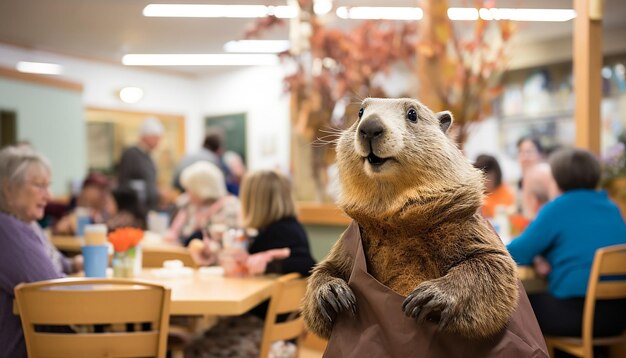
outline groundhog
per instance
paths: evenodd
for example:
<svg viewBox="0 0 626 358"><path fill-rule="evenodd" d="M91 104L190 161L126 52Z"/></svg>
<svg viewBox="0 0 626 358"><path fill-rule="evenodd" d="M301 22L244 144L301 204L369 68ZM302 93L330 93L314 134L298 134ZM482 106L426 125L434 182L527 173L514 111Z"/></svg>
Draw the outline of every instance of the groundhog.
<svg viewBox="0 0 626 358"><path fill-rule="evenodd" d="M341 187L338 204L359 226L368 273L387 287L406 297L401 309L419 324L426 320L437 322L441 331L462 335L471 339L488 337L502 331L517 306L518 286L516 266L499 238L479 212L483 197L483 174L472 166L446 134L453 121L450 111L435 113L415 99L370 99L363 100L357 122L341 134L337 144L337 162ZM315 267L309 281L303 308L304 319L309 329L321 337L329 338L336 316L344 310L358 315L358 305L348 283L354 260L344 253L343 240L339 239L326 259Z"/></svg>

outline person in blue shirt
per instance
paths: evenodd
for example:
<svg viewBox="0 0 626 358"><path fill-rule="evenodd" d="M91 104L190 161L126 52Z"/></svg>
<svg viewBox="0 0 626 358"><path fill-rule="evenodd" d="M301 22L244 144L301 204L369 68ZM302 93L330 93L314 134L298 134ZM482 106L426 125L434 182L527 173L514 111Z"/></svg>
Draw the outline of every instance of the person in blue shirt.
<svg viewBox="0 0 626 358"><path fill-rule="evenodd" d="M573 336L581 336L582 315L587 286L595 251L599 248L626 243L626 226L616 205L609 200L606 192L596 190L600 177L600 164L591 152L580 149L563 149L551 155L549 162L552 173L561 194L541 208L537 216L519 237L513 240L507 247L511 255L518 265L531 265L535 256L543 256L551 268L547 276L548 284L548 292L529 295L531 304L544 335ZM594 336L604 336L621 333L626 327L626 300L614 300L597 302Z"/></svg>

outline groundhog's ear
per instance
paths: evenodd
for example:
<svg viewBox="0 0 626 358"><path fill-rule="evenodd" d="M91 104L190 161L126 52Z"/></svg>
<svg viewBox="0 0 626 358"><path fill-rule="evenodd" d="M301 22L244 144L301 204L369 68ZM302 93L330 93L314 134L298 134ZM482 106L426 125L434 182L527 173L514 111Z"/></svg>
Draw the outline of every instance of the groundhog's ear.
<svg viewBox="0 0 626 358"><path fill-rule="evenodd" d="M437 112L436 114L439 121L440 127L445 134L453 122L453 118L451 112L447 111Z"/></svg>

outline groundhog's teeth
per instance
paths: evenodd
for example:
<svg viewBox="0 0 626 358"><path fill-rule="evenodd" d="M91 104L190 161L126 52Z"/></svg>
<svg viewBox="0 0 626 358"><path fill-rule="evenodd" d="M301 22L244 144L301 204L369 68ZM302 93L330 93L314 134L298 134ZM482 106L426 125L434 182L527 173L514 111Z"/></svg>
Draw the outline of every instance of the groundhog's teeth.
<svg viewBox="0 0 626 358"><path fill-rule="evenodd" d="M368 162L371 164L376 165L380 165L384 163L387 159L385 158L381 158L372 153L370 153L367 158Z"/></svg>

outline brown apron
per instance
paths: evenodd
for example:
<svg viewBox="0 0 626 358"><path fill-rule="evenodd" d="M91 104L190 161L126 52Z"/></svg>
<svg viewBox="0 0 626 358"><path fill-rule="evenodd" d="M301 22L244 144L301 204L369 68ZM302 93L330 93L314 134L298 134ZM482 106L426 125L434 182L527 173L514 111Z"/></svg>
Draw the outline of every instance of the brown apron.
<svg viewBox="0 0 626 358"><path fill-rule="evenodd" d="M443 357L447 358L466 357L501 357L505 358L528 357L549 357L543 337L523 287L519 285L519 303L506 328L501 334L486 340L470 340L460 336L438 332L436 323L428 322L418 326L413 319L406 316L401 308L405 298L378 281L368 273L358 225L354 221L342 238L347 254L354 258L354 266L348 283L355 295L357 302L357 316L353 318L350 313L342 313L337 317L324 357L352 357L356 358L373 357Z"/></svg>

